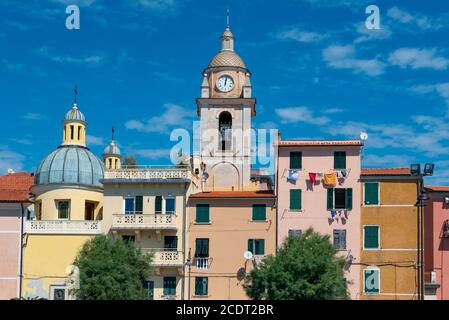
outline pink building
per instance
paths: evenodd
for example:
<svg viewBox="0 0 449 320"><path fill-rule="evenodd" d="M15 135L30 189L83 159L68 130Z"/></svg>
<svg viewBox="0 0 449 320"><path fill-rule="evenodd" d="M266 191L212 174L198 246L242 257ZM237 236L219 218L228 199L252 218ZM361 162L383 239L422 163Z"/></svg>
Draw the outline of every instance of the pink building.
<svg viewBox="0 0 449 320"><path fill-rule="evenodd" d="M315 141L281 140L278 145L278 169L277 180L278 210L278 228L277 245L281 246L286 237L300 233L311 227L317 232L330 235L332 241L341 255L355 264L348 264L346 279L350 293L352 299L358 299L360 284L360 267L355 263L359 262L361 237L360 232L360 176L361 172L360 151L362 144L359 140L327 141Z"/></svg>
<svg viewBox="0 0 449 320"><path fill-rule="evenodd" d="M425 211L424 226L425 230L424 234L425 274L425 291L426 299L449 300L449 187L428 186L426 188L429 198L426 204Z"/></svg>
<svg viewBox="0 0 449 320"><path fill-rule="evenodd" d="M1 255L0 264L0 300L16 298L21 296L21 269L23 222L28 212L27 208L30 204L28 197L29 189L33 183L33 174L22 172L0 176L0 251Z"/></svg>

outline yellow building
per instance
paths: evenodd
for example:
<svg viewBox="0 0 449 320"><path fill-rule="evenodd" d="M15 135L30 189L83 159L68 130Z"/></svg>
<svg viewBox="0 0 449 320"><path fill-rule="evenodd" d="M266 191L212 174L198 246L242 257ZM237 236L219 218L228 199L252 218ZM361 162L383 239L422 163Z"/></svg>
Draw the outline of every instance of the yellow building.
<svg viewBox="0 0 449 320"><path fill-rule="evenodd" d="M31 189L35 199L35 214L33 219L26 221L24 232L23 267L23 281L22 292L25 297L42 297L48 299L73 299L69 292L78 283L70 280L76 279L77 270L72 265L78 251L85 241L93 236L102 232L101 223L103 212L103 187L99 180L103 177L103 163L86 146L86 120L75 103L73 107L66 115L63 124L63 141L61 145L42 160L35 174L35 184Z"/></svg>
<svg viewBox="0 0 449 320"><path fill-rule="evenodd" d="M361 294L360 299L367 300L401 300L418 299L419 286L418 247L418 208L415 206L418 194L418 177L411 176L409 168L384 168L382 169L362 169L361 179L362 185L361 214L361 234L362 238L361 259Z"/></svg>
<svg viewBox="0 0 449 320"><path fill-rule="evenodd" d="M132 168L120 167L113 169L106 169L104 179L100 181L104 184L104 210L103 229L108 235L132 241L145 251L154 253L153 265L155 273L144 283L147 293L147 297L151 300L179 300L184 299L184 279L186 235L186 203L191 177L190 167L139 167L133 166Z"/></svg>

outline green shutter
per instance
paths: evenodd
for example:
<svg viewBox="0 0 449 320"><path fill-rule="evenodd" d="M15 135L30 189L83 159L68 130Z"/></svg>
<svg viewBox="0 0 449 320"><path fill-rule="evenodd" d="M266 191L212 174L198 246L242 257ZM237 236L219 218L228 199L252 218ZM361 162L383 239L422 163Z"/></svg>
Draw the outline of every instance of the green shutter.
<svg viewBox="0 0 449 320"><path fill-rule="evenodd" d="M300 152L290 152L290 169L301 169L302 167L302 153Z"/></svg>
<svg viewBox="0 0 449 320"><path fill-rule="evenodd" d="M346 152L342 152L339 151L335 152L334 153L334 169L346 169Z"/></svg>
<svg viewBox="0 0 449 320"><path fill-rule="evenodd" d="M209 257L209 239L203 238L199 238L197 239L196 240L195 253L195 257L200 257L205 258Z"/></svg>
<svg viewBox="0 0 449 320"><path fill-rule="evenodd" d="M351 210L352 210L353 204L353 190L352 188L348 188L347 190L346 188L346 209Z"/></svg>
<svg viewBox="0 0 449 320"><path fill-rule="evenodd" d="M248 251L254 254L255 253L254 248L254 240L252 239L248 239Z"/></svg>
<svg viewBox="0 0 449 320"><path fill-rule="evenodd" d="M209 209L209 205L207 204L198 204L196 207L196 222L199 223L208 223L210 222Z"/></svg>
<svg viewBox="0 0 449 320"><path fill-rule="evenodd" d="M156 196L155 199L155 213L161 213L162 211L162 196Z"/></svg>
<svg viewBox="0 0 449 320"><path fill-rule="evenodd" d="M290 192L290 210L301 210L302 208L302 190L300 189L291 189Z"/></svg>
<svg viewBox="0 0 449 320"><path fill-rule="evenodd" d="M377 226L364 226L364 248L369 249L375 249L379 248L379 227Z"/></svg>
<svg viewBox="0 0 449 320"><path fill-rule="evenodd" d="M208 295L208 278L206 277L196 277L195 280L195 295L198 296L204 296Z"/></svg>
<svg viewBox="0 0 449 320"><path fill-rule="evenodd" d="M334 194L334 190L333 188L329 188L328 190L327 188L327 210L333 210L334 208L334 202L333 198Z"/></svg>
<svg viewBox="0 0 449 320"><path fill-rule="evenodd" d="M176 277L164 277L163 280L163 289L164 295L176 295Z"/></svg>
<svg viewBox="0 0 449 320"><path fill-rule="evenodd" d="M135 204L135 209L136 213L142 213L143 211L143 197L141 196L136 196L135 199L136 203Z"/></svg>
<svg viewBox="0 0 449 320"><path fill-rule="evenodd" d="M379 203L379 197L378 190L379 190L378 186L379 186L377 182L371 182L369 183L365 183L364 186L364 204L367 205L378 205Z"/></svg>
<svg viewBox="0 0 449 320"><path fill-rule="evenodd" d="M253 205L252 216L252 220L255 221L266 221L266 205L262 204L255 204Z"/></svg>
<svg viewBox="0 0 449 320"><path fill-rule="evenodd" d="M265 253L265 243L264 239L257 239L253 242L255 242L255 255L264 255Z"/></svg>

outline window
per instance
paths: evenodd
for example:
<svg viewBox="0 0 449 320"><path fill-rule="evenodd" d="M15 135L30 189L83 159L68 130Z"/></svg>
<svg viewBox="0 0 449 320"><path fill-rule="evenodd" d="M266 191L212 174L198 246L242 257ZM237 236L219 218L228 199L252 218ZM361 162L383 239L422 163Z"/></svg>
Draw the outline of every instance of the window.
<svg viewBox="0 0 449 320"><path fill-rule="evenodd" d="M164 296L175 296L176 294L176 277L164 277L163 280L163 292Z"/></svg>
<svg viewBox="0 0 449 320"><path fill-rule="evenodd" d="M196 277L195 280L195 295L198 296L207 296L208 294L208 278L206 277Z"/></svg>
<svg viewBox="0 0 449 320"><path fill-rule="evenodd" d="M154 281L144 281L143 287L147 293L147 300L154 300Z"/></svg>
<svg viewBox="0 0 449 320"><path fill-rule="evenodd" d="M248 251L252 252L255 255L264 255L265 253L265 243L264 239L249 239L248 242Z"/></svg>
<svg viewBox="0 0 449 320"><path fill-rule="evenodd" d="M195 253L195 257L200 258L208 258L209 256L209 239L207 238L197 238L196 240Z"/></svg>
<svg viewBox="0 0 449 320"><path fill-rule="evenodd" d="M69 219L69 214L70 208L69 201L58 201L58 219Z"/></svg>
<svg viewBox="0 0 449 320"><path fill-rule="evenodd" d="M255 204L253 205L252 214L252 220L255 221L266 221L266 205L264 204Z"/></svg>
<svg viewBox="0 0 449 320"><path fill-rule="evenodd" d="M125 201L125 214L132 214L134 213L134 209L135 199L133 198L126 198Z"/></svg>
<svg viewBox="0 0 449 320"><path fill-rule="evenodd" d="M346 169L346 152L340 151L336 151L338 152L334 152L334 169Z"/></svg>
<svg viewBox="0 0 449 320"><path fill-rule="evenodd" d="M364 226L364 249L379 249L380 247L380 227L378 226Z"/></svg>
<svg viewBox="0 0 449 320"><path fill-rule="evenodd" d="M300 189L291 189L290 192L290 211L300 211L302 208L302 190Z"/></svg>
<svg viewBox="0 0 449 320"><path fill-rule="evenodd" d="M95 203L89 202L85 202L85 220L90 220L88 221L94 220L95 210Z"/></svg>
<svg viewBox="0 0 449 320"><path fill-rule="evenodd" d="M74 126L72 125L70 126L71 140L75 139L74 138Z"/></svg>
<svg viewBox="0 0 449 320"><path fill-rule="evenodd" d="M78 140L82 139L81 138L81 126L78 126Z"/></svg>
<svg viewBox="0 0 449 320"><path fill-rule="evenodd" d="M333 189L335 188L330 188L328 189L327 190L327 209L330 210L339 209L343 209L352 210L352 204L353 200L352 198L353 192L352 188L339 188Z"/></svg>
<svg viewBox="0 0 449 320"><path fill-rule="evenodd" d="M166 198L165 201L165 213L168 214L174 214L175 212L175 198Z"/></svg>
<svg viewBox="0 0 449 320"><path fill-rule="evenodd" d="M379 203L379 183L377 182L366 182L364 185L364 204L367 205L378 205Z"/></svg>
<svg viewBox="0 0 449 320"><path fill-rule="evenodd" d="M231 150L232 132L232 117L230 113L225 111L220 114L219 119L220 144L219 149L222 151Z"/></svg>
<svg viewBox="0 0 449 320"><path fill-rule="evenodd" d="M296 229L290 229L288 232L288 236L290 237L299 236L302 234L302 230Z"/></svg>
<svg viewBox="0 0 449 320"><path fill-rule="evenodd" d="M210 223L209 205L207 204L197 204L196 207L196 223Z"/></svg>
<svg viewBox="0 0 449 320"><path fill-rule="evenodd" d="M62 285L50 285L50 300L68 300L68 289L66 286Z"/></svg>
<svg viewBox="0 0 449 320"><path fill-rule="evenodd" d="M346 230L342 229L337 229L333 230L333 244L335 249L338 250L346 250Z"/></svg>
<svg viewBox="0 0 449 320"><path fill-rule="evenodd" d="M302 167L302 152L290 152L290 169L301 169Z"/></svg>
<svg viewBox="0 0 449 320"><path fill-rule="evenodd" d="M177 246L178 248L177 242L178 244L178 237L176 236L165 236L164 239L164 249L170 251L177 251Z"/></svg>
<svg viewBox="0 0 449 320"><path fill-rule="evenodd" d="M365 269L364 269L363 273L364 289L364 293L369 295L378 294L380 293L380 271L378 268L374 267L369 267Z"/></svg>
<svg viewBox="0 0 449 320"><path fill-rule="evenodd" d="M143 212L143 196L136 196L135 199L135 213L138 214L142 214Z"/></svg>
<svg viewBox="0 0 449 320"><path fill-rule="evenodd" d="M156 196L155 199L155 213L157 214L161 214L162 212L162 196Z"/></svg>

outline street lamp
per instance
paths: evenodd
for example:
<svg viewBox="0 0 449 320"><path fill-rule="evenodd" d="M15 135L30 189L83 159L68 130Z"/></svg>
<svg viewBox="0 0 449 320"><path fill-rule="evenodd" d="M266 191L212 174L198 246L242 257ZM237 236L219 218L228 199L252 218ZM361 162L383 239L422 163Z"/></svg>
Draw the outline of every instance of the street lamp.
<svg viewBox="0 0 449 320"><path fill-rule="evenodd" d="M418 207L418 273L418 297L420 300L424 300L424 230L423 226L424 216L424 209L426 200L428 199L427 194L424 188L424 183L423 176L432 176L433 174L435 165L432 163L426 163L423 172L421 172L421 164L411 164L410 168L410 172L412 176L418 177L418 194L416 206Z"/></svg>

